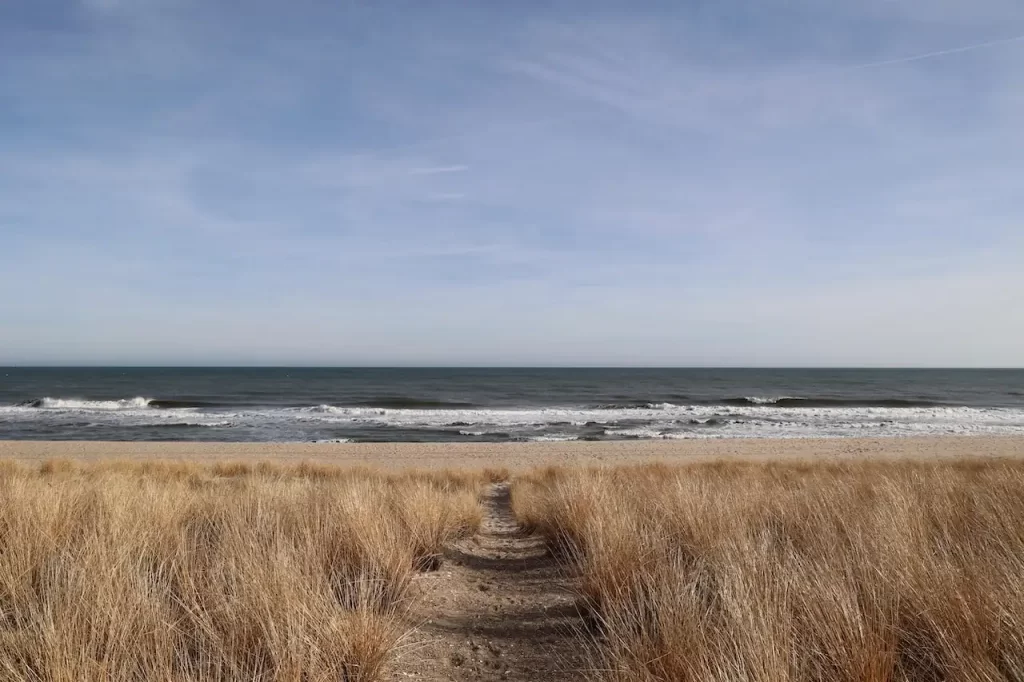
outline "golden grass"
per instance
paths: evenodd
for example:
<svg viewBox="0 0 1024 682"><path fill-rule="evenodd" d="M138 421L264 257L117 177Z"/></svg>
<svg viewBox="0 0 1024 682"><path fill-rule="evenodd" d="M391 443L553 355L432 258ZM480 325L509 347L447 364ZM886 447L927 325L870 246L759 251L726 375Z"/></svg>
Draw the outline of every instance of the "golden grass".
<svg viewBox="0 0 1024 682"><path fill-rule="evenodd" d="M651 466L605 470L547 470L513 480L512 508L524 525L544 534L577 574L579 588L596 621L594 666L602 679L629 682L662 680L844 681L1024 680L1024 462L975 461L955 463L715 464L672 467Z"/></svg>
<svg viewBox="0 0 1024 682"><path fill-rule="evenodd" d="M491 474L435 473L391 475L308 464L289 467L239 462L206 466L172 462L79 464L54 460L34 469L0 462L0 680L63 682L148 680L363 681L379 679L406 629L403 619L414 571L435 565L443 544L478 527L483 514L477 496Z"/></svg>

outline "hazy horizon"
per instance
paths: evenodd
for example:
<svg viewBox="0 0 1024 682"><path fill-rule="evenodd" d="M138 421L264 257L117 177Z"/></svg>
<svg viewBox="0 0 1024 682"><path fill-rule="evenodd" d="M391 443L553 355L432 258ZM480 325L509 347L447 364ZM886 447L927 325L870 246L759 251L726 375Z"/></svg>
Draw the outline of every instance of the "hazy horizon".
<svg viewBox="0 0 1024 682"><path fill-rule="evenodd" d="M966 371L1023 371L1024 366L959 366L867 365L863 366L791 365L787 366L757 365L555 365L419 365L402 364L382 365L336 364L329 365L271 364L229 365L205 364L186 365L174 364L138 365L96 364L0 364L0 369L223 369L231 370L266 369L387 370L600 370L730 370L789 371L793 370L850 371Z"/></svg>
<svg viewBox="0 0 1024 682"><path fill-rule="evenodd" d="M375 5L254 0L242 8L222 0L13 0L0 6L0 299L0 366L809 367L1024 367L1024 95L1024 4L1015 0L915 1L729 0L717 3L522 2L513 5L397 2Z"/></svg>

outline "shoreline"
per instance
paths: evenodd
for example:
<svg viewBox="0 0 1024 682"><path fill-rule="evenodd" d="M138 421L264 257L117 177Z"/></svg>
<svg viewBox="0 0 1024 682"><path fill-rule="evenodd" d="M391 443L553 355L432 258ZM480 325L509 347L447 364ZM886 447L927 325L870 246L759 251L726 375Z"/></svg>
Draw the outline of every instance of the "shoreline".
<svg viewBox="0 0 1024 682"><path fill-rule="evenodd" d="M920 459L963 457L1024 457L1024 436L948 436L872 438L788 438L534 442L530 443L244 443L165 441L0 441L0 458L31 462L59 459L94 461L117 459L148 460L185 460L203 462L238 460L293 462L308 461L348 466L369 466L396 469L421 469L505 467L519 469L553 465L625 464L657 461L675 463L728 459L761 460L833 460L867 458Z"/></svg>

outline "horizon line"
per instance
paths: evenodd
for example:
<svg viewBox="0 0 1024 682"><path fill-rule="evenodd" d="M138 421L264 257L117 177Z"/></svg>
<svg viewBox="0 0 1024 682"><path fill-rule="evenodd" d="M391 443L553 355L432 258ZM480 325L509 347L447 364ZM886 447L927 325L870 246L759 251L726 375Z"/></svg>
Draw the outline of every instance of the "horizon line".
<svg viewBox="0 0 1024 682"><path fill-rule="evenodd" d="M279 364L226 365L208 364L35 364L0 364L1 370L18 369L322 369L367 370L589 370L836 370L998 370L1015 371L1024 370L1023 366L898 365L611 365L434 365L430 364L376 365L301 365Z"/></svg>

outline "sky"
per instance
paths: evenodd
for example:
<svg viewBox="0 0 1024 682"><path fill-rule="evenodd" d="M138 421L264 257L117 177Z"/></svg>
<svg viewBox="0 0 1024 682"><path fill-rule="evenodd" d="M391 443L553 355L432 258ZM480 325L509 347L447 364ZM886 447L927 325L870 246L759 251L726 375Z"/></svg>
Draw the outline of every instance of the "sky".
<svg viewBox="0 0 1024 682"><path fill-rule="evenodd" d="M0 364L864 366L1024 366L1024 4L1018 0L773 0L443 2L433 0L0 0Z"/></svg>

